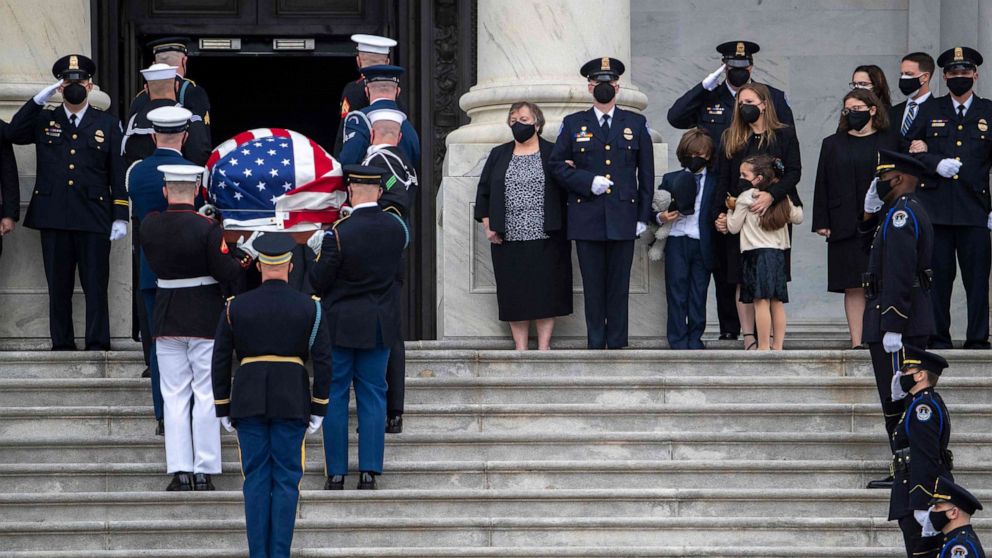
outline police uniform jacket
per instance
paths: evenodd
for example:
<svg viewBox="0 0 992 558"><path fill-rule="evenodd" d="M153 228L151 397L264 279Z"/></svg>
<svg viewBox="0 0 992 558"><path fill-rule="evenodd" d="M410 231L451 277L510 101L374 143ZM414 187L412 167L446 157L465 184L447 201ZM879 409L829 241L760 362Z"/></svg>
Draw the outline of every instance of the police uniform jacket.
<svg viewBox="0 0 992 558"><path fill-rule="evenodd" d="M951 98L948 94L922 106L907 135L906 139L926 141L928 151L916 155L932 173L922 177L917 190L918 196L925 206L933 223L939 225L985 227L990 209L989 174L992 163L992 101L975 96L963 119L960 123ZM958 158L962 163L959 173L949 179L936 174L937 163L946 158Z"/></svg>
<svg viewBox="0 0 992 558"><path fill-rule="evenodd" d="M301 293L281 280L267 280L256 289L230 299L216 326L212 365L212 377L217 417L231 416L231 418L262 417L270 419L306 419L311 415L324 416L327 407L331 378L331 346L326 320L318 301ZM311 394L308 372L301 363L313 358L313 390ZM232 382L233 356L235 352L240 363Z"/></svg>
<svg viewBox="0 0 992 558"><path fill-rule="evenodd" d="M208 128L210 124L210 101L204 88L199 86L192 80L176 75L176 99L180 106L189 110L200 118ZM129 114L133 115L141 112L149 101L148 91L141 90L132 101Z"/></svg>
<svg viewBox="0 0 992 558"><path fill-rule="evenodd" d="M711 91L707 90L700 82L673 103L667 114L667 120L676 129L687 129L698 126L706 130L716 143L720 142L723 131L729 127L732 120L736 99L724 81ZM766 84L771 94L777 117L782 122L794 127L794 116L783 91Z"/></svg>
<svg viewBox="0 0 992 558"><path fill-rule="evenodd" d="M170 205L166 212L149 214L142 222L140 231L142 251L156 277L164 280L187 279L208 276L214 278L219 283L190 287L157 289L152 327L153 337L193 337L211 339L215 334L218 317L224 308L223 285L233 283L240 277L242 269L240 262L232 256L231 251L223 240L223 229L217 221L197 213L192 205Z"/></svg>
<svg viewBox="0 0 992 558"><path fill-rule="evenodd" d="M934 325L930 295L924 272L929 269L933 247L933 232L928 212L913 193L902 196L882 209L876 216L860 225L860 232L871 240L867 272L875 277L875 296L868 299L865 311L863 339L868 343L880 343L885 332L896 332L908 337L933 335Z"/></svg>
<svg viewBox="0 0 992 558"><path fill-rule="evenodd" d="M944 475L953 480L945 456L947 451L951 430L950 417L942 398L930 387L914 395L908 395L911 399L892 436L892 447L895 452L908 447L908 454L897 455L888 519L895 520L910 515L915 510L927 510L938 475ZM898 460L908 458L908 467L899 465Z"/></svg>
<svg viewBox="0 0 992 558"><path fill-rule="evenodd" d="M979 539L972 526L969 524L954 530L944 536L944 541L940 551L939 558L985 558L984 550Z"/></svg>
<svg viewBox="0 0 992 558"><path fill-rule="evenodd" d="M489 155L481 172L477 189L474 211L474 219L481 223L483 218L488 218L490 230L501 234L505 234L506 200L505 183L506 173L513 155L515 142L511 141L493 148ZM564 222L564 198L568 195L561 188L555 179L550 167L550 159L554 144L539 137L540 153L544 171L544 182L543 217L544 231L549 232L562 230Z"/></svg>
<svg viewBox="0 0 992 558"><path fill-rule="evenodd" d="M32 196L23 225L30 228L80 231L109 235L113 220L129 220L128 198L124 183L125 168L120 152L122 134L121 125L115 117L90 105L74 129L62 105L46 109L30 99L14 116L7 130L7 137L15 144L36 144L37 175Z"/></svg>
<svg viewBox="0 0 992 558"><path fill-rule="evenodd" d="M634 240L637 222L652 223L652 202L654 185L654 164L652 143L645 116L617 107L611 120L609 136L604 135L593 108L565 116L549 161L553 177L566 191L567 215L567 236L571 240L607 241L606 240ZM594 195L591 189L594 176L603 176L613 181L613 185L602 195ZM572 161L576 166L572 166L565 161Z"/></svg>
<svg viewBox="0 0 992 558"><path fill-rule="evenodd" d="M396 102L388 99L379 99L372 104L358 111L353 111L347 115L344 121L344 129L343 144L338 157L339 162L343 165L358 164L363 160L371 143L370 124L367 116L372 110L383 109L401 110ZM402 136L398 146L404 157L416 167L420 162L420 143L419 136L409 120L404 120L401 129Z"/></svg>
<svg viewBox="0 0 992 558"><path fill-rule="evenodd" d="M383 178L383 193L378 202L380 207L384 210L395 211L409 223L412 209L416 199L418 188L418 181L416 173L413 167L397 146L387 145L370 147L362 165L377 167L388 171Z"/></svg>
<svg viewBox="0 0 992 558"><path fill-rule="evenodd" d="M402 253L409 241L408 229L401 217L377 207L358 207L347 217L337 222L324 238L321 255L310 270L310 283L321 297L326 312L332 345L358 349L374 349L381 335L382 346L390 348L400 336L400 316L392 288L400 265Z"/></svg>
<svg viewBox="0 0 992 558"><path fill-rule="evenodd" d="M9 218L15 221L19 221L20 211L20 201L19 180L16 161L12 145L6 136L8 124L0 119L0 218Z"/></svg>
<svg viewBox="0 0 992 558"><path fill-rule="evenodd" d="M123 151L126 165L129 166L155 152L156 146L153 138L154 128L147 115L152 110L163 107L180 106L177 101L170 99L155 99L143 104L139 112L133 112L128 120L123 141ZM204 166L211 152L211 143L209 131L200 116L194 114L187 130L187 138L182 149L183 156L194 164Z"/></svg>

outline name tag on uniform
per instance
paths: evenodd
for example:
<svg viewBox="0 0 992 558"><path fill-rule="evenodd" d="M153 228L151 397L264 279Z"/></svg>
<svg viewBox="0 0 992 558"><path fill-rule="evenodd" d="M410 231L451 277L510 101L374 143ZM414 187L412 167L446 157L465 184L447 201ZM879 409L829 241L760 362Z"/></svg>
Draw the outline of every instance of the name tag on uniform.
<svg viewBox="0 0 992 558"><path fill-rule="evenodd" d="M932 119L930 126L933 127L942 127L946 126L947 120L939 119L934 119L933 121Z"/></svg>

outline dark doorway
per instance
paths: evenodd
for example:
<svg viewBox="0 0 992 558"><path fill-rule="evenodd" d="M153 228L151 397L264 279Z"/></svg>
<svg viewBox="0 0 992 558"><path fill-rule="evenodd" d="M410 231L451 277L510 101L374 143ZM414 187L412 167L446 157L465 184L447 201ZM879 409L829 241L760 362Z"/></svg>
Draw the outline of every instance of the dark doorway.
<svg viewBox="0 0 992 558"><path fill-rule="evenodd" d="M357 77L353 57L309 56L305 57L280 55L260 56L201 56L190 58L190 76L209 93L211 101L211 135L215 146L241 132L255 128L287 128L308 136L333 155L334 142L340 117L337 104L342 90L347 82Z"/></svg>

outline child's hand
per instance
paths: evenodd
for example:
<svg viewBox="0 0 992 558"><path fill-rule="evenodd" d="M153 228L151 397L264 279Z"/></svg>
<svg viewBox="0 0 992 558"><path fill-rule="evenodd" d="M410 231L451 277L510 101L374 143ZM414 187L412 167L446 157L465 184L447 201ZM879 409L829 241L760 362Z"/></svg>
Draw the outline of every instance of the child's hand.
<svg viewBox="0 0 992 558"><path fill-rule="evenodd" d="M663 212L659 212L657 215L657 219L662 223L665 223L673 221L679 218L680 215L678 211L667 211Z"/></svg>

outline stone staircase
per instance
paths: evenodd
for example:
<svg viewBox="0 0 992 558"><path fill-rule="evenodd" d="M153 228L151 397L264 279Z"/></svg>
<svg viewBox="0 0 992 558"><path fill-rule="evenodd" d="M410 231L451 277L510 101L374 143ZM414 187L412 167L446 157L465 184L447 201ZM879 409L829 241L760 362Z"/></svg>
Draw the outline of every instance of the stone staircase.
<svg viewBox="0 0 992 558"><path fill-rule="evenodd" d="M678 352L661 350L515 352L419 343L409 349L406 434L387 437L386 470L377 492L354 491L355 475L348 477L346 492L324 492L321 437L311 435L294 547L297 557L559 557L869 557L902 555L899 528L885 520L888 492L862 490L866 481L884 474L887 458L872 376L865 351L801 350L762 354L733 351ZM0 557L175 557L222 558L246 556L238 455L234 436L224 434L224 475L215 478L216 493L166 493L162 438L153 436L148 381L137 378L143 366L136 351L72 354L24 351L0 353ZM992 380L989 355L973 351L947 351L952 366L940 387L952 413L956 477L986 502L992 502ZM979 514L976 524L981 534L992 528L992 521Z"/></svg>

